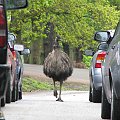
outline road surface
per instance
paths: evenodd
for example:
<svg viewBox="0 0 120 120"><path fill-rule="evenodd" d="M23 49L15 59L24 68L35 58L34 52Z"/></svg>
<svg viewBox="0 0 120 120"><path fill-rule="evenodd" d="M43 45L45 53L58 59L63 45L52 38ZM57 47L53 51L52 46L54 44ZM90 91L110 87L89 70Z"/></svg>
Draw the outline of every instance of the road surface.
<svg viewBox="0 0 120 120"><path fill-rule="evenodd" d="M100 112L101 104L99 103L91 103L88 101L88 97L89 95L88 91L62 91L62 98L64 101L65 102L60 102L56 101L56 99L53 95L53 91L37 91L39 92L35 92L25 93L23 95L23 99L15 102L13 102L10 104L6 104L6 107L3 107L2 109L4 113L6 120L102 120L100 117ZM73 75L70 77L68 81L73 81L77 82L84 81L88 82L89 81L88 74L88 70L84 69L74 69ZM38 65L29 65L25 64L24 70L24 74L29 74L39 76L43 76L45 77L43 73L42 66Z"/></svg>
<svg viewBox="0 0 120 120"><path fill-rule="evenodd" d="M72 76L69 77L67 81L70 82L78 82L89 83L89 70L87 69L83 69L75 68L74 67ZM46 77L43 73L43 66L41 65L25 64L24 65L24 75L33 75Z"/></svg>
<svg viewBox="0 0 120 120"><path fill-rule="evenodd" d="M52 95L52 91L48 91L50 92L41 92L29 93L25 93L22 100L9 104L5 105L7 106L3 108L2 109L5 115L6 120L101 120L100 115L100 103L90 103L88 100L88 92L72 91L66 91L62 92L62 98L64 101L65 102L60 102L56 101L56 98Z"/></svg>

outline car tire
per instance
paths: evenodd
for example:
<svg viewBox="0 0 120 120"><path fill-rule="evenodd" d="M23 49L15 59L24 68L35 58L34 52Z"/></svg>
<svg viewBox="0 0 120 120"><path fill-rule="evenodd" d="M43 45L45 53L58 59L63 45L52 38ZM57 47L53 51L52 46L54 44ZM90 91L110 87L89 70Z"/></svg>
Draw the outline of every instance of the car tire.
<svg viewBox="0 0 120 120"><path fill-rule="evenodd" d="M20 101L22 98L22 84L20 87L19 96Z"/></svg>
<svg viewBox="0 0 120 120"><path fill-rule="evenodd" d="M12 94L12 102L15 102L16 100L16 84L14 83Z"/></svg>
<svg viewBox="0 0 120 120"><path fill-rule="evenodd" d="M101 91L100 90L96 90L93 84L92 95L92 102L96 103L100 103L101 101Z"/></svg>
<svg viewBox="0 0 120 120"><path fill-rule="evenodd" d="M116 99L118 98L116 97L114 89L112 87L112 96L111 109L111 120L120 120L120 99Z"/></svg>
<svg viewBox="0 0 120 120"><path fill-rule="evenodd" d="M90 85L89 94L89 101L92 102L92 89Z"/></svg>
<svg viewBox="0 0 120 120"><path fill-rule="evenodd" d="M110 119L111 109L111 105L108 101L106 97L105 91L103 87L102 88L102 94L101 107L101 118L104 119Z"/></svg>
<svg viewBox="0 0 120 120"><path fill-rule="evenodd" d="M16 90L16 102L19 98L19 94L18 87L18 83L17 81Z"/></svg>
<svg viewBox="0 0 120 120"><path fill-rule="evenodd" d="M2 99L1 97L1 107L4 107L6 102L6 100L5 95Z"/></svg>
<svg viewBox="0 0 120 120"><path fill-rule="evenodd" d="M6 94L6 103L11 103L12 95L11 87L10 80L9 78L8 83Z"/></svg>

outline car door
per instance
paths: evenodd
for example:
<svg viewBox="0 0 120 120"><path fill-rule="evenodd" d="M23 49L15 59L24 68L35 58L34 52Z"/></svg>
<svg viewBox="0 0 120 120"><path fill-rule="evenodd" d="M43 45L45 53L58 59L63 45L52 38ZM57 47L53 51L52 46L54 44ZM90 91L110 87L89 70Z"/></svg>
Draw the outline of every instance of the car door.
<svg viewBox="0 0 120 120"><path fill-rule="evenodd" d="M112 39L111 44L110 42L109 48L107 52L105 60L103 65L103 69L101 70L104 70L103 75L103 85L108 99L111 100L111 84L114 85L114 81L118 79L118 71L119 65L117 64L119 60L119 55L120 43L117 37L118 37L118 33L117 29L119 25L120 26L119 24L116 29L116 31L113 38ZM113 83L112 81L113 79Z"/></svg>
<svg viewBox="0 0 120 120"><path fill-rule="evenodd" d="M116 29L115 35L112 42L111 47L113 51L113 53L111 57L112 57L110 64L110 68L112 77L112 84L116 94L119 99L120 97L120 88L119 90L120 86L120 21Z"/></svg>
<svg viewBox="0 0 120 120"><path fill-rule="evenodd" d="M109 63L110 65L110 61L112 54L112 50L110 46L108 50L107 50L105 59L103 64L102 71L103 76L103 80L102 83L103 81L103 86L107 95L107 98L110 99L111 99L110 85L109 78L109 73L110 67Z"/></svg>

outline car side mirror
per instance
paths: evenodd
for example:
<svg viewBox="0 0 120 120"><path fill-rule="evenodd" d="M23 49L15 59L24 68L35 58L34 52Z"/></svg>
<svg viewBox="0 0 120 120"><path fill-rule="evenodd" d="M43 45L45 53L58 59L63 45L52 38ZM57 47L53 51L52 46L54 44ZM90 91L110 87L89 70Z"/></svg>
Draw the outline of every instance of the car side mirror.
<svg viewBox="0 0 120 120"><path fill-rule="evenodd" d="M14 46L14 50L18 51L19 52L23 51L24 49L24 45L16 44Z"/></svg>
<svg viewBox="0 0 120 120"><path fill-rule="evenodd" d="M6 0L6 9L8 10L17 9L26 8L28 5L28 1L26 0Z"/></svg>
<svg viewBox="0 0 120 120"><path fill-rule="evenodd" d="M20 54L23 55L27 55L31 53L30 50L31 49L26 49L28 48L24 49L23 52L22 50Z"/></svg>
<svg viewBox="0 0 120 120"><path fill-rule="evenodd" d="M94 36L94 40L101 42L107 42L110 38L111 36L109 31L98 31L100 32L96 32Z"/></svg>
<svg viewBox="0 0 120 120"><path fill-rule="evenodd" d="M12 33L8 33L8 42L10 42L16 40L16 36Z"/></svg>
<svg viewBox="0 0 120 120"><path fill-rule="evenodd" d="M85 50L85 55L89 56L93 56L94 55L94 51L92 50Z"/></svg>

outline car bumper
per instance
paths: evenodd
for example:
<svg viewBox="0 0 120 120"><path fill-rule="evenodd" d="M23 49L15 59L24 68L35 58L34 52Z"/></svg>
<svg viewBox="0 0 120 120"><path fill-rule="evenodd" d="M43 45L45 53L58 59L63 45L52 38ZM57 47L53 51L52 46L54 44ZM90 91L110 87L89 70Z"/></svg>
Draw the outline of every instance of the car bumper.
<svg viewBox="0 0 120 120"><path fill-rule="evenodd" d="M7 87L7 83L9 78L10 66L6 64L0 64L0 98L2 98L5 94Z"/></svg>
<svg viewBox="0 0 120 120"><path fill-rule="evenodd" d="M101 69L99 67L98 69L96 68L93 73L92 78L93 84L96 90L102 90L102 76Z"/></svg>
<svg viewBox="0 0 120 120"><path fill-rule="evenodd" d="M93 78L93 84L96 90L101 90L102 88L102 79L101 75L94 75Z"/></svg>

